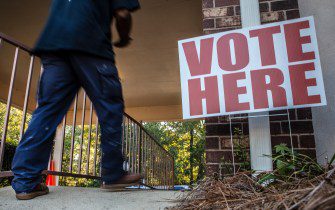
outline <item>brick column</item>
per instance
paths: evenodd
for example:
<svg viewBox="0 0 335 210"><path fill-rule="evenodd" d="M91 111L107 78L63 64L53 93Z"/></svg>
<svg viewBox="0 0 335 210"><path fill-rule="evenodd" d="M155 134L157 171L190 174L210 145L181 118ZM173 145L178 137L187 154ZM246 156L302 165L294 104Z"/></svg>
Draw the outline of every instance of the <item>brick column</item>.
<svg viewBox="0 0 335 210"><path fill-rule="evenodd" d="M226 169L218 169L223 157L226 162L231 161L232 157L230 138L230 126L228 117L215 117L206 119L206 157L207 175L213 175L213 173L223 174L227 173ZM237 29L241 28L241 21L240 4L239 0L203 0L203 28L204 34L208 34ZM305 109L298 109L290 110L291 128L293 139L293 145L295 150L316 158L314 134L311 111L310 107ZM300 17L297 0L259 0L260 4L261 20L262 24L292 19ZM284 143L290 147L291 144L289 128L289 124L287 116L270 116L271 141L273 146ZM248 119L237 119L232 121L232 126L233 130L238 127L248 141ZM269 112L272 114L281 114L286 113L286 110Z"/></svg>

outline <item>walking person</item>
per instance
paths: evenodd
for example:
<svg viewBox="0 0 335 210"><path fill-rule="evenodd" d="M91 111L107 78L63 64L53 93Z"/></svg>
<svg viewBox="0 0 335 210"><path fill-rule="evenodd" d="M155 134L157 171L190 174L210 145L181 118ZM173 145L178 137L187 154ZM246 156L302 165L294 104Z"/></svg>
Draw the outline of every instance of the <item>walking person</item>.
<svg viewBox="0 0 335 210"><path fill-rule="evenodd" d="M52 148L55 131L70 107L73 99L82 86L93 103L98 117L101 130L101 147L102 155L101 164L102 188L116 190L139 182L142 177L138 174L129 175L123 169L122 142L122 122L124 110L124 104L121 85L115 63L111 40L111 26L113 19L116 23L116 27L119 35L119 41L113 45L119 48L127 47L131 43L130 33L132 21L130 13L140 8L137 0L53 0L48 21L34 49L34 53L40 56L44 68L39 85L38 100L39 107L34 111L31 121L16 150L12 165L14 176L12 186L16 193L17 199L25 200L49 193L47 186L42 181L42 171L47 169Z"/></svg>

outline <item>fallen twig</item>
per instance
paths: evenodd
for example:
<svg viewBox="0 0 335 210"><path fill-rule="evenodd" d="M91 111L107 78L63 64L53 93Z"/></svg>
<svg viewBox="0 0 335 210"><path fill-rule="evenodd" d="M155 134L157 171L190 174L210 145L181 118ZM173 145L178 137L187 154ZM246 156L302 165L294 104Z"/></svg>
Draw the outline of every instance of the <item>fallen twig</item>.
<svg viewBox="0 0 335 210"><path fill-rule="evenodd" d="M335 182L334 174L335 172L335 168L328 172L328 173L313 179L301 178L294 178L289 183L282 180L276 181L265 187L259 184L257 179L252 176L252 172L237 173L235 176L227 177L221 180L217 180L209 178L204 179L201 183L185 196L177 206L168 209L176 210L183 209L306 209L312 209L316 207L320 208L320 207L324 208L335 204L335 188L331 183Z"/></svg>

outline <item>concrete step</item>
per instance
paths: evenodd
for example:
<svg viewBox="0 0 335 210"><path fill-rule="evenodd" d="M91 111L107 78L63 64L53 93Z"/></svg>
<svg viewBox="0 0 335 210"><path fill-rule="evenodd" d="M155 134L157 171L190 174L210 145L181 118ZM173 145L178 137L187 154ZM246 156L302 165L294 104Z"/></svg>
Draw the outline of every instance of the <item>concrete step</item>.
<svg viewBox="0 0 335 210"><path fill-rule="evenodd" d="M15 197L15 193L10 186L5 188L0 188L0 208L5 210L30 209L42 210L47 209L88 209L92 210L109 209L128 210L126 209L137 210L146 210L165 209L163 208L176 204L172 201L182 194L175 191L151 190L137 190L122 192L104 192L97 188L62 187L50 187L50 192L48 195L40 197L27 201L18 201Z"/></svg>

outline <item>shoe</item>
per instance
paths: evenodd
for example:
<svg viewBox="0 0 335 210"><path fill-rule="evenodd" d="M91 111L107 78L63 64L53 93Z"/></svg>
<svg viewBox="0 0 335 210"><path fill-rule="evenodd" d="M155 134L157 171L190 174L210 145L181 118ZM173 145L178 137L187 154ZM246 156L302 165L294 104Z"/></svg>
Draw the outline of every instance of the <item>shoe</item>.
<svg viewBox="0 0 335 210"><path fill-rule="evenodd" d="M40 183L32 191L28 193L18 193L16 194L16 198L19 200L29 200L39 196L45 195L49 193L49 189L46 185L45 183Z"/></svg>
<svg viewBox="0 0 335 210"><path fill-rule="evenodd" d="M123 176L120 179L115 182L111 183L111 184L103 182L100 189L112 192L122 191L127 190L124 188L139 184L141 179L143 179L143 177L139 174L127 174Z"/></svg>

